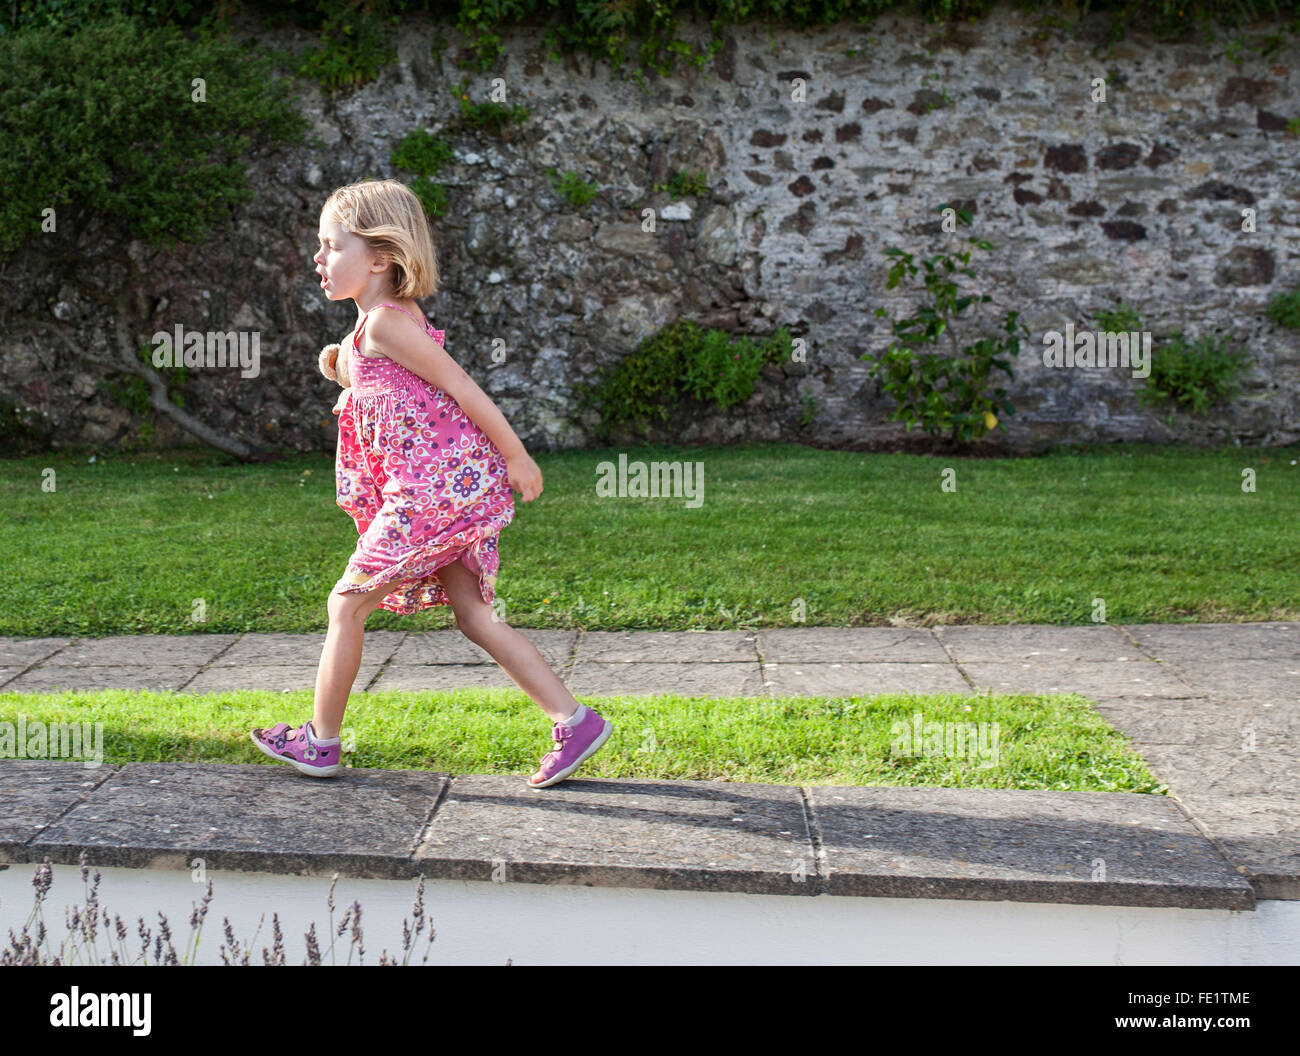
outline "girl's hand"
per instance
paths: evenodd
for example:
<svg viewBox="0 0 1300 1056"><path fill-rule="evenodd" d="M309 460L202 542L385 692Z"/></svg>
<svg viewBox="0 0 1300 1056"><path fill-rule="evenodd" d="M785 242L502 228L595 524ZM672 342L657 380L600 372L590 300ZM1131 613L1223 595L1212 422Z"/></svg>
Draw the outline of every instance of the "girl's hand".
<svg viewBox="0 0 1300 1056"><path fill-rule="evenodd" d="M541 494L543 487L542 473L532 458L525 453L507 460L506 464L508 483L515 490L521 492L524 502L529 502Z"/></svg>

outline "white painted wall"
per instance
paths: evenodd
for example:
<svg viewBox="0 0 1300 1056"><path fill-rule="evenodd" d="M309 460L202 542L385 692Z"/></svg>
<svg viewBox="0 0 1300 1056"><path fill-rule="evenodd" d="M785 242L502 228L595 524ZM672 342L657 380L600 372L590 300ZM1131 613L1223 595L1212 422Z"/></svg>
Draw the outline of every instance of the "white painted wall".
<svg viewBox="0 0 1300 1056"><path fill-rule="evenodd" d="M425 907L438 931L428 961L442 965L513 964L1020 964L1227 965L1300 963L1300 901L1262 901L1255 912L1082 906L1011 902L728 894L463 881L425 880ZM300 965L305 957L304 933L312 919L324 946L328 946L328 878L208 870L214 891L199 949L199 963L221 965L222 917L227 915L240 942L252 938L263 910L266 915L251 963L261 964L261 946L271 947L271 911L280 913L288 962ZM205 888L185 871L101 868L100 903L129 924L128 952L138 952L137 916L156 931L158 909L167 914L178 953ZM400 951L403 918L410 916L417 882L340 878L335 891L336 925L348 903L361 901L366 964L377 964L381 947ZM0 868L0 938L19 931L34 905L33 864ZM65 907L85 902L78 866L56 864L44 916L56 947L66 934ZM347 936L335 942L346 963ZM423 941L412 962L418 964L425 948Z"/></svg>

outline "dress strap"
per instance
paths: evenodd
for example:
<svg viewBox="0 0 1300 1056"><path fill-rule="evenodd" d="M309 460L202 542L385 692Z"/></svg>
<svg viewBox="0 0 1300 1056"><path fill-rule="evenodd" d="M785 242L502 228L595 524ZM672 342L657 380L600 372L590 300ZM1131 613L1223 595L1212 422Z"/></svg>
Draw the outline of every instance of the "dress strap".
<svg viewBox="0 0 1300 1056"><path fill-rule="evenodd" d="M360 325L354 333L354 351L359 351L359 339L367 321L370 313L382 307L390 307L403 312L414 320L416 319L409 311L397 305L389 303L383 303L372 307L363 318ZM430 328L426 321L424 328L427 332Z"/></svg>

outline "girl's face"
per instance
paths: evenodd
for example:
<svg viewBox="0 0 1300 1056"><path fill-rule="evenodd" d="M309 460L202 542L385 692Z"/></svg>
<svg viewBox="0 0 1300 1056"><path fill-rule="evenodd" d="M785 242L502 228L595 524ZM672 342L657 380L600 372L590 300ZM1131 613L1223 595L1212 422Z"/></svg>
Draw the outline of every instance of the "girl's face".
<svg viewBox="0 0 1300 1056"><path fill-rule="evenodd" d="M322 214L318 235L320 247L313 258L317 272L321 277L321 288L331 300L354 298L363 293L376 274L377 258L363 240L345 230L337 220Z"/></svg>

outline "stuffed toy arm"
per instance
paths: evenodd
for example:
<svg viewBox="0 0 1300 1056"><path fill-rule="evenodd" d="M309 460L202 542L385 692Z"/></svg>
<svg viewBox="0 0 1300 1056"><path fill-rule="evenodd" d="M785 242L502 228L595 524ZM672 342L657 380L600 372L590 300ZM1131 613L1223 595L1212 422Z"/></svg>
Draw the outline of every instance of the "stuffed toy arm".
<svg viewBox="0 0 1300 1056"><path fill-rule="evenodd" d="M336 343L325 346L319 354L319 364L322 374L331 380L338 382L343 388L331 412L337 415L346 404L351 391L350 384L348 350Z"/></svg>

